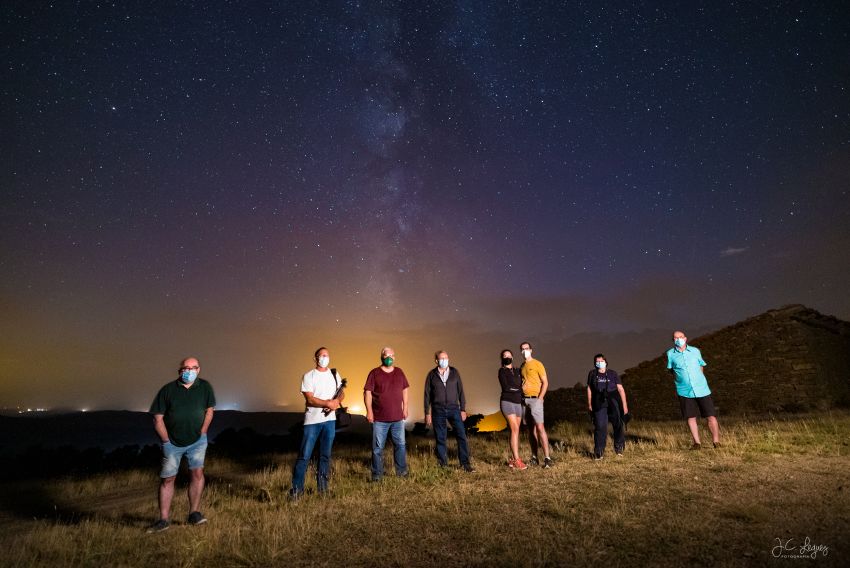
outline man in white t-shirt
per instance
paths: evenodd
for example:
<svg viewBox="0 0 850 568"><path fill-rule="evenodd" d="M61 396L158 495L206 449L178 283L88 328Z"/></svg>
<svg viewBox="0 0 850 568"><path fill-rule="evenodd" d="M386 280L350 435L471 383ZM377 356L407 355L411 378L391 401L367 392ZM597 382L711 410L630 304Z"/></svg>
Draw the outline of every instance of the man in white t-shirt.
<svg viewBox="0 0 850 568"><path fill-rule="evenodd" d="M345 394L341 390L338 398L334 398L341 383L340 377L333 375L329 367L330 359L328 348L320 347L315 353L316 368L305 373L302 380L301 391L305 398L306 404L303 435L298 458L294 467L290 497L296 499L303 494L305 477L308 464L314 448L318 441L320 454L317 472L317 492L327 493L332 445L335 435L336 421L335 409L339 408Z"/></svg>

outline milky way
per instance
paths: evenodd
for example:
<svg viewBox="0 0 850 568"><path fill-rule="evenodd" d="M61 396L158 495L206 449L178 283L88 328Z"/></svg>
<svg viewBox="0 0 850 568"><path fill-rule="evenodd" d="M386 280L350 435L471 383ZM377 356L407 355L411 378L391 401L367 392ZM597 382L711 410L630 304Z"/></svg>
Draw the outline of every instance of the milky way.
<svg viewBox="0 0 850 568"><path fill-rule="evenodd" d="M783 304L800 303L848 319L850 188L850 13L838 3L635 7L632 3L308 2L269 6L185 2L169 9L166 5L17 2L2 14L2 198L0 254L0 406L25 405L143 409L183 355L198 355L223 404L251 410L298 404L298 380L319 344L330 346L334 363L358 390L383 345L393 345L414 386L414 406L436 349L446 349L469 385L472 411L496 410L498 350L532 340L556 387L580 382L595 352L604 351L618 371L661 352L675 327L697 334Z"/></svg>

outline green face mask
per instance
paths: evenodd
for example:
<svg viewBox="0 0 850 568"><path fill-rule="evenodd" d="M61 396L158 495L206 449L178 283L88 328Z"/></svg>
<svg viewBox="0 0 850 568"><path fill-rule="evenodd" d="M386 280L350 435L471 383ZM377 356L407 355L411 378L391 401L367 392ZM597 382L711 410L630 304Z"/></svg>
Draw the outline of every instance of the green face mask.
<svg viewBox="0 0 850 568"><path fill-rule="evenodd" d="M384 366L389 367L393 365L394 361L393 357L387 356L382 359L382 362Z"/></svg>

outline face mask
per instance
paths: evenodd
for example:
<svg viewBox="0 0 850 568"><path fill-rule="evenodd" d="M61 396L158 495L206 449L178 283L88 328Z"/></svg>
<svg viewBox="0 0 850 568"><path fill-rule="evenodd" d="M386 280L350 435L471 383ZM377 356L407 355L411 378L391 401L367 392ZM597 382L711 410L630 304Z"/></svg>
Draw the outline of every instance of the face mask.
<svg viewBox="0 0 850 568"><path fill-rule="evenodd" d="M387 356L382 359L383 366L390 367L392 366L394 362L394 358L390 356Z"/></svg>
<svg viewBox="0 0 850 568"><path fill-rule="evenodd" d="M448 367L449 363L448 359L439 359L438 362L439 367L443 369L445 369Z"/></svg>
<svg viewBox="0 0 850 568"><path fill-rule="evenodd" d="M527 349L526 350L522 350L523 356L527 359L531 357L531 350Z"/></svg>
<svg viewBox="0 0 850 568"><path fill-rule="evenodd" d="M599 369L605 369L607 365L607 363L603 361L599 362L595 362L595 367Z"/></svg>
<svg viewBox="0 0 850 568"><path fill-rule="evenodd" d="M328 356L323 355L323 356L319 356L318 363L320 367L325 368L328 366L330 360Z"/></svg>
<svg viewBox="0 0 850 568"><path fill-rule="evenodd" d="M503 367L504 366L506 366L512 363L512 358L504 357L501 359Z"/></svg>
<svg viewBox="0 0 850 568"><path fill-rule="evenodd" d="M183 370L180 375L180 380L185 384L189 384L193 383L196 379L198 375L198 370Z"/></svg>
<svg viewBox="0 0 850 568"><path fill-rule="evenodd" d="M674 345L677 347L681 347L685 346L686 341L682 338L676 338L674 341Z"/></svg>

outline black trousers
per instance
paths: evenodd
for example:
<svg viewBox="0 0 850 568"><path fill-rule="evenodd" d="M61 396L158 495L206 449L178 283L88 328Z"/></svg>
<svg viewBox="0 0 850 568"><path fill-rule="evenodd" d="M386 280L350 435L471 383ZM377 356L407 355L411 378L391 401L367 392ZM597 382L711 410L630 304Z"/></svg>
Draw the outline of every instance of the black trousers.
<svg viewBox="0 0 850 568"><path fill-rule="evenodd" d="M594 452L597 456L601 456L606 448L608 428L609 421L613 427L614 443L615 451L619 452L623 451L625 444L625 426L620 413L619 406L619 401L613 398L608 398L602 405L594 411L594 423L595 427L594 436Z"/></svg>

